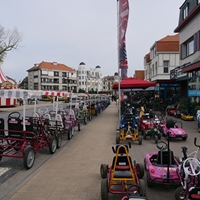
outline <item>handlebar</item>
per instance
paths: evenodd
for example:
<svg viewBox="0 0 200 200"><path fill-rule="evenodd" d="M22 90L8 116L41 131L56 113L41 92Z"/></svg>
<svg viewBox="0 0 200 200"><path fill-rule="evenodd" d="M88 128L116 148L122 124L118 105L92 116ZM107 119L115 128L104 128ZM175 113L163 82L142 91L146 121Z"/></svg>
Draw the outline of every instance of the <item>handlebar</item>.
<svg viewBox="0 0 200 200"><path fill-rule="evenodd" d="M197 143L197 138L195 136L194 141L194 145L199 148L200 148L200 145L197 145L196 141Z"/></svg>

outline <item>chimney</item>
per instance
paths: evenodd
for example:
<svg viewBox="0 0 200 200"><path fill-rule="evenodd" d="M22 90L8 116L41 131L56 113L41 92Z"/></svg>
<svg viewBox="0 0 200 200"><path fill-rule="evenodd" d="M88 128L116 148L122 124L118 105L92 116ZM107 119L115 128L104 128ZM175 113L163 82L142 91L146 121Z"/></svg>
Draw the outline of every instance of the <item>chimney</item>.
<svg viewBox="0 0 200 200"><path fill-rule="evenodd" d="M56 66L57 64L57 62L53 62L53 65Z"/></svg>

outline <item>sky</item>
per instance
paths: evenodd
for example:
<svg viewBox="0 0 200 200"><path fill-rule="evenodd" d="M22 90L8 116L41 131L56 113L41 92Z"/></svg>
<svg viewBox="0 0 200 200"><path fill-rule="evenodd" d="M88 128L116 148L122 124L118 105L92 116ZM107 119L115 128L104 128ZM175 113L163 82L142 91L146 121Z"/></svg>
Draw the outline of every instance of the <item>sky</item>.
<svg viewBox="0 0 200 200"><path fill-rule="evenodd" d="M88 70L94 68L98 65L101 67L103 76L113 76L118 70L118 48L117 38L118 34L117 25L117 0L22 0L5 0L1 1L0 14L0 25L7 29L12 31L15 27L21 35L22 39L17 49L8 52L6 57L1 67L4 74L16 80L17 82L22 80L28 75L27 70L39 63L43 61L48 62L55 62L63 64L77 70L80 63L84 62ZM185 0L129 0L129 16L126 34L126 46L128 65L128 77L133 76L135 70L144 70L144 56L149 52L152 45L157 41L168 35L175 35L174 30L178 25L179 17L179 9Z"/></svg>

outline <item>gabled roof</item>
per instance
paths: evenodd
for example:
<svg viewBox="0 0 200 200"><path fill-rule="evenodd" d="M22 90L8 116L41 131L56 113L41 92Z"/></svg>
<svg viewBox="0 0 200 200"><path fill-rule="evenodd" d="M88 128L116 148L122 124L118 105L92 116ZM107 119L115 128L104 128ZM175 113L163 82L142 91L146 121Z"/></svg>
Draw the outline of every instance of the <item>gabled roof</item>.
<svg viewBox="0 0 200 200"><path fill-rule="evenodd" d="M161 39L156 42L156 51L159 52L179 52L179 34L175 34L177 35L168 35L165 37Z"/></svg>
<svg viewBox="0 0 200 200"><path fill-rule="evenodd" d="M63 64L62 64L55 62L43 62L45 61L41 62L40 64L35 64L35 66L27 70L27 72L34 71L38 71L36 70L43 69L54 70L54 71L56 70L61 71L59 70L68 71L76 71L76 70L69 67Z"/></svg>

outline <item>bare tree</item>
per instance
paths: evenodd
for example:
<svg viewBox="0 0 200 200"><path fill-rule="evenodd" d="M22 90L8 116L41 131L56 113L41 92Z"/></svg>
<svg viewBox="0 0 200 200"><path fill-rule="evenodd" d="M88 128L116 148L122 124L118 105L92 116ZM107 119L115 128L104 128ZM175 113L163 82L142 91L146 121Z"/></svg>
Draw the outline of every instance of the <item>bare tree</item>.
<svg viewBox="0 0 200 200"><path fill-rule="evenodd" d="M5 28L4 27L0 25L0 62L1 64L4 60L4 59L7 54L7 52L11 51L13 49L17 49L18 45L22 38L20 34L17 29L18 28L14 28L11 32L10 30L5 30Z"/></svg>

